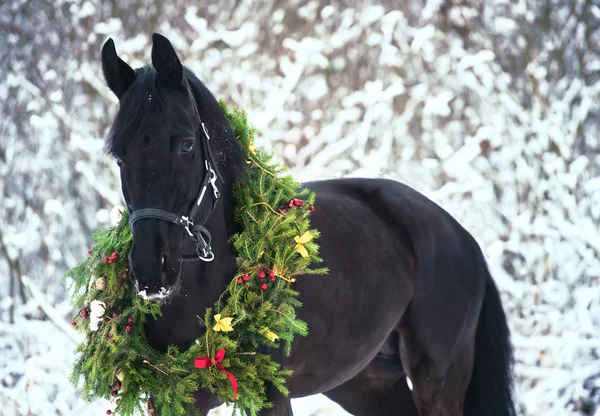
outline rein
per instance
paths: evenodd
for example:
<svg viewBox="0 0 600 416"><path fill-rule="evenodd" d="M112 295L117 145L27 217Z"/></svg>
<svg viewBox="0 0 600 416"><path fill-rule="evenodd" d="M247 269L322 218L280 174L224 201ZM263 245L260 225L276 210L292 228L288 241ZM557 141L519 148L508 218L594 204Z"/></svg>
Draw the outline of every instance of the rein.
<svg viewBox="0 0 600 416"><path fill-rule="evenodd" d="M201 123L202 129L206 140L200 139L201 149L204 156L204 164L205 168L204 177L196 202L187 216L183 215L179 215L159 209L153 208L145 208L134 211L130 211L130 218L129 222L130 228L132 231L134 223L140 220L149 218L167 221L178 225L184 227L190 238L194 243L196 248L196 255L188 256L182 256L182 261L194 261L201 260L207 262L214 260L214 254L211 247L211 233L203 226L215 209L220 197L220 193L216 183L219 177L215 169L217 169L213 154L210 147L210 138L206 126L201 120L199 112L186 79L184 77L184 84L191 100L195 111ZM204 197L209 186L211 186L213 191L212 205L210 210L198 221L194 221L195 215L205 200Z"/></svg>

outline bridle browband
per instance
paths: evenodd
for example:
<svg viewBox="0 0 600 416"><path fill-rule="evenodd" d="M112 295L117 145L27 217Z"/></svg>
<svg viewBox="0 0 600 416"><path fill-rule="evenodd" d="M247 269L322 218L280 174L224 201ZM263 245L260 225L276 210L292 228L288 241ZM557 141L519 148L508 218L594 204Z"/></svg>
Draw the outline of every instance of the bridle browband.
<svg viewBox="0 0 600 416"><path fill-rule="evenodd" d="M130 212L129 223L132 230L134 223L140 220L149 218L167 221L178 225L184 227L190 237L196 246L196 256L182 256L182 261L193 261L202 260L210 263L214 258L214 254L211 247L211 233L203 226L215 209L220 197L220 193L217 187L218 171L210 146L210 138L206 126L201 120L200 115L186 78L183 83L187 91L195 111L200 121L205 138L200 140L201 149L204 156L204 161L205 171L203 181L197 199L192 208L188 216L180 215L154 208L145 208ZM195 215L203 204L207 189L210 185L213 191L212 206L210 210L197 221L194 220Z"/></svg>

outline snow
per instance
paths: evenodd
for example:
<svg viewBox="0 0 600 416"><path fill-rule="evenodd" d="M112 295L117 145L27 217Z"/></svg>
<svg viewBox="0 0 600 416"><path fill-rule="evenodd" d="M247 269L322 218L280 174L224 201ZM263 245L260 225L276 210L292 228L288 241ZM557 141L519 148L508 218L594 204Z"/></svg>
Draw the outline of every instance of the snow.
<svg viewBox="0 0 600 416"><path fill-rule="evenodd" d="M163 287L161 287L158 293L156 293L148 295L146 291L146 290L139 291L138 294L141 297L146 300L160 300L168 298L171 293L172 289L168 289Z"/></svg>
<svg viewBox="0 0 600 416"><path fill-rule="evenodd" d="M178 48L183 62L195 71L217 97L246 109L259 134L257 144L276 153L300 180L350 176L381 176L403 181L433 198L470 230L487 254L490 268L501 291L516 349L518 401L524 415L600 415L600 106L599 62L600 8L591 2L556 0L549 11L544 0L509 2L446 2L429 0L425 3L357 0L352 7L295 1L257 6L248 0L208 6L188 6L182 0L135 9L135 4L94 1L38 4L13 0L0 4L0 22L11 30L0 42L0 226L0 404L5 414L104 414L109 403L86 403L67 381L76 340L69 322L76 313L67 302L65 284L60 278L64 271L84 258L94 230L110 224L118 216L113 207L122 205L117 168L101 147L118 103L103 81L99 59L101 45L110 35L123 59L136 67L149 61L150 33L161 30ZM292 401L297 415L345 413L322 396Z"/></svg>

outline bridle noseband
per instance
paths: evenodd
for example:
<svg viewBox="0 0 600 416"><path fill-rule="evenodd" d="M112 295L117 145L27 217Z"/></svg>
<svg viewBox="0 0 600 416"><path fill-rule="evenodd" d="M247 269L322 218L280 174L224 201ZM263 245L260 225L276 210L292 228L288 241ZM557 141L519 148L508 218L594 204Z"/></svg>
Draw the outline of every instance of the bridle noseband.
<svg viewBox="0 0 600 416"><path fill-rule="evenodd" d="M129 224L132 231L134 223L142 219L151 218L167 221L184 227L190 237L196 246L196 256L183 256L182 261L193 261L202 260L210 263L214 258L214 254L211 247L211 234L204 226L209 217L215 209L220 196L216 183L219 178L216 165L209 143L210 137L206 128L205 124L201 122L202 127L206 140L200 140L203 154L205 159L204 162L205 170L203 182L197 199L188 216L174 214L163 210L152 208L145 208L130 212ZM198 210L203 204L206 191L210 185L213 191L212 206L210 210L198 221L194 222L194 218ZM195 110L200 120L200 116L194 100L188 85L185 85Z"/></svg>

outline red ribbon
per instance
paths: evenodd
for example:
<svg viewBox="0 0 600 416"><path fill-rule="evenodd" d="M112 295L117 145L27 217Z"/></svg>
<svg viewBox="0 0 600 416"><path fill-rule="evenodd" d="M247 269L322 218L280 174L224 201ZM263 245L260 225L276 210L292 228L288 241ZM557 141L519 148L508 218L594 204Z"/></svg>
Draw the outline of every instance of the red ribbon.
<svg viewBox="0 0 600 416"><path fill-rule="evenodd" d="M225 373L229 377L234 393L234 400L238 399L237 398L237 394L238 388L236 379L234 375L230 372L225 369L220 363L224 360L225 354L225 349L220 349L216 354L214 358L210 357L196 357L194 361L194 366L197 368L207 368L215 366L221 371Z"/></svg>

